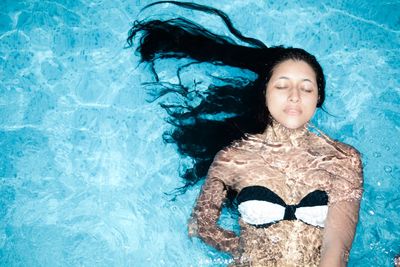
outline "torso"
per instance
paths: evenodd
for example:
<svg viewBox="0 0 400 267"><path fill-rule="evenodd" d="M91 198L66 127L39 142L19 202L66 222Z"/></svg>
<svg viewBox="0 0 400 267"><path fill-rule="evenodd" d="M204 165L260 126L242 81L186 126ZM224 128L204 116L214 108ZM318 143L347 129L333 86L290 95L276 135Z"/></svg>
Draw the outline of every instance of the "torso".
<svg viewBox="0 0 400 267"><path fill-rule="evenodd" d="M248 140L243 140L235 144L230 154L232 167L231 170L237 175L232 175L230 180L224 182L237 192L248 186L258 185L266 187L278 194L287 204L296 204L305 196L309 193L317 189L324 190L329 190L331 185L332 175L336 175L334 165L340 164L341 161L346 161L345 156L339 151L327 145L325 140L315 134L309 133L303 143L298 147L291 147L283 145L265 144L262 139L256 136L249 136Z"/></svg>
<svg viewBox="0 0 400 267"><path fill-rule="evenodd" d="M267 188L275 193L288 205L296 205L308 194L316 190L326 191L330 201L341 196L337 192L339 186L352 186L339 178L347 173L348 158L345 153L346 147L341 144L332 144L325 139L310 132L306 132L295 144L291 142L266 142L263 135L250 135L245 139L235 143L229 149L226 155L229 160L231 174L223 181L227 186L239 193L245 188L259 186ZM319 257L323 233L323 228L307 224L299 220L281 220L266 227L256 227L240 219L242 244L244 249L242 257L243 266L317 266L319 262Z"/></svg>

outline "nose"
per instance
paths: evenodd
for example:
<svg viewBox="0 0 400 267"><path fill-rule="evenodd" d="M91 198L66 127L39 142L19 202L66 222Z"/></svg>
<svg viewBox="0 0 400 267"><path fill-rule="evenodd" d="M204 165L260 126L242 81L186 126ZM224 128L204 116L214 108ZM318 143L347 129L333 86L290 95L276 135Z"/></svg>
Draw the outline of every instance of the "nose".
<svg viewBox="0 0 400 267"><path fill-rule="evenodd" d="M289 101L293 103L296 103L300 101L300 94L297 88L292 88L292 90L290 92L289 97Z"/></svg>

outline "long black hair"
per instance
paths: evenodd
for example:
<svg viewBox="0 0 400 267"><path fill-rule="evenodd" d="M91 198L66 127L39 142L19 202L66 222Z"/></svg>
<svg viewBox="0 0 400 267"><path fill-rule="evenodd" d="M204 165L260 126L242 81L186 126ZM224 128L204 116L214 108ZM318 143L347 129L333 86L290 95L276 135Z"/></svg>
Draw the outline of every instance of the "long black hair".
<svg viewBox="0 0 400 267"><path fill-rule="evenodd" d="M261 133L271 124L272 120L265 102L266 85L276 65L288 59L304 61L310 65L316 73L319 97L317 106L321 107L325 97L325 81L322 69L315 57L302 49L296 48L286 48L282 46L268 47L261 41L242 35L232 24L228 16L221 11L210 7L193 3L170 1L159 1L148 5L144 8L164 3L170 3L181 7L204 12L215 15L221 18L233 36L242 41L245 45L238 44L230 37L215 34L190 20L181 17L165 20L135 20L127 38L128 47L135 47L141 62L145 62L150 65L156 81L149 86L153 89L152 94L157 98L171 93L184 100L177 104L160 103L169 115L168 122L175 127L171 132L166 132L163 137L166 142L176 144L178 151L181 155L192 159L193 165L184 169L181 174L185 181L185 185L182 189L195 184L205 176L216 153L236 140L244 138L246 133ZM182 83L180 77L180 70L191 65L206 62L216 65L225 65L253 71L257 78L245 81L229 78L219 78L223 83L211 84L206 92L197 92L195 88L190 88ZM173 58L177 59L190 58L192 62L178 68L176 72L180 82L174 84L160 81L155 66L155 60ZM222 114L229 114L229 116L218 116ZM197 101L190 101L197 97Z"/></svg>

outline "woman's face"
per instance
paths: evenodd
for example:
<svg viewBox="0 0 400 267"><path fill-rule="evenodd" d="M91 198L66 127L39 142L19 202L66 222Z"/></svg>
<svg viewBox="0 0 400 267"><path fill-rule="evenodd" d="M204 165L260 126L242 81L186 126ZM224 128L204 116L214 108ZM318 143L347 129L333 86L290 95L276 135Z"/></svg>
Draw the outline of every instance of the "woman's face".
<svg viewBox="0 0 400 267"><path fill-rule="evenodd" d="M316 75L312 68L304 61L296 61L290 59L278 64L274 69L271 77L267 85L266 98L267 106L273 118L285 127L292 129L296 129L306 124L312 117L316 109L318 98L318 89L316 79Z"/></svg>

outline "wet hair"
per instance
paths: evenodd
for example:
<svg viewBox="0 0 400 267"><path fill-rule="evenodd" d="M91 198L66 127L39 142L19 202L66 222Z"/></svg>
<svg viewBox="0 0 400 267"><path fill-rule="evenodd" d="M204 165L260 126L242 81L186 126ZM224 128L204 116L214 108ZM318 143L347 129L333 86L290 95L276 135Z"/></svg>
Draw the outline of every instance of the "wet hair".
<svg viewBox="0 0 400 267"><path fill-rule="evenodd" d="M130 31L127 39L128 47L136 47L136 52L140 57L140 61L149 64L156 82L146 83L154 100L166 95L173 94L177 100L175 103L160 103L161 107L165 109L168 115L167 121L173 126L173 130L164 133L163 137L166 142L175 144L179 153L185 158L191 159L192 164L185 166L180 174L185 182L182 191L195 184L205 176L216 153L238 139L245 138L245 134L261 133L271 124L272 120L265 101L266 86L276 66L286 60L303 60L312 67L316 74L318 86L319 100L317 106L321 107L325 97L325 81L322 69L315 57L302 49L279 46L269 47L259 40L245 36L233 26L228 16L220 10L207 6L191 3L172 1L159 1L146 6L145 9L158 4L170 3L181 7L208 13L220 17L232 35L245 44L239 44L229 37L216 34L189 20L181 17L165 20L156 19L135 21ZM198 90L196 82L191 87L183 83L180 75L183 70L195 64L208 63L218 66L230 66L252 71L257 75L255 79L227 77L222 78L212 77L216 82L209 85L206 91ZM190 63L175 67L179 83L160 81L155 65L157 60L170 58L179 59L191 59Z"/></svg>

